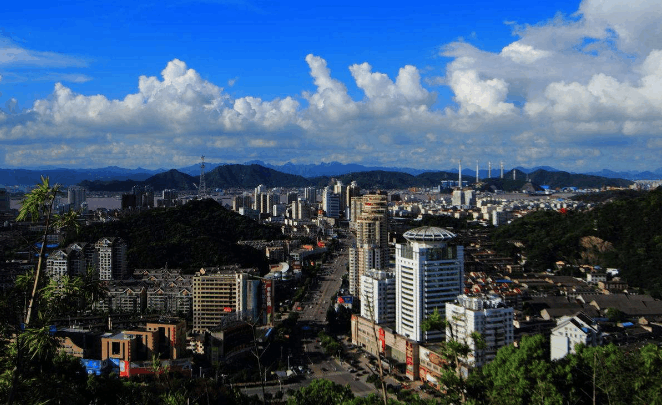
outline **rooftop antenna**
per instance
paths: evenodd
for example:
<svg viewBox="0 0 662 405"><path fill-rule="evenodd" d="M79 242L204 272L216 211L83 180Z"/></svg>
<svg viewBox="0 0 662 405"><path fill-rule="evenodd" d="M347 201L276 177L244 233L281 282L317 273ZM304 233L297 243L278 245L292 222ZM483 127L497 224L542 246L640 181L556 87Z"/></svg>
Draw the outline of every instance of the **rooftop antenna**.
<svg viewBox="0 0 662 405"><path fill-rule="evenodd" d="M207 197L205 180L204 176L205 172L205 164L204 160L205 156L203 155L202 154L201 159L202 161L200 165L201 170L200 177L200 183L198 189L198 197L199 199L203 199Z"/></svg>

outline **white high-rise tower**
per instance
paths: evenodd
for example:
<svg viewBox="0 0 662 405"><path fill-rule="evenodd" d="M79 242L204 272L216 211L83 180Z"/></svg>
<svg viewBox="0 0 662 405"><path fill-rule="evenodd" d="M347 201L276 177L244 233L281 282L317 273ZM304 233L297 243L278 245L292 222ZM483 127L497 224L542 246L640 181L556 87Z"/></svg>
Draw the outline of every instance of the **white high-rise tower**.
<svg viewBox="0 0 662 405"><path fill-rule="evenodd" d="M454 301L463 291L464 256L463 247L448 244L456 236L446 229L435 227L420 227L408 231L403 235L408 242L404 244L396 244L396 321L395 325L396 333L419 342L443 340L445 333L437 331L423 332L421 328L422 321L437 309L441 315L445 317L445 303Z"/></svg>

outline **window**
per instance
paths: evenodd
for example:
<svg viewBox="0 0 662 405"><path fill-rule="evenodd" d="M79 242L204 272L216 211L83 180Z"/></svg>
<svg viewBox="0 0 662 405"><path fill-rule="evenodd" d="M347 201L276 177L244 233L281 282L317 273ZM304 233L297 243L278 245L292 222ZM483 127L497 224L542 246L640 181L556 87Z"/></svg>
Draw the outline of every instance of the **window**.
<svg viewBox="0 0 662 405"><path fill-rule="evenodd" d="M120 353L120 342L112 342L111 345L111 351L112 355L119 355Z"/></svg>

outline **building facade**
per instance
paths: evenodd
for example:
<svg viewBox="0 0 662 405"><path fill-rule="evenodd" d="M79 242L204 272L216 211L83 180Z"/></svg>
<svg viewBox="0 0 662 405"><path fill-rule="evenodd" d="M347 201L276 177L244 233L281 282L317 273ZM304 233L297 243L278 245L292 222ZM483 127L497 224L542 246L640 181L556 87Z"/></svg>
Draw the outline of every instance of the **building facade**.
<svg viewBox="0 0 662 405"><path fill-rule="evenodd" d="M460 295L454 303L446 303L446 320L448 324L446 331L446 341L453 339L468 345L470 349L468 356L461 361L469 368L479 367L489 362L495 358L497 350L514 342L514 309L506 306L501 297L480 295L476 296ZM472 333L479 333L484 341L484 347L480 348L472 337Z"/></svg>
<svg viewBox="0 0 662 405"><path fill-rule="evenodd" d="M258 269L241 269L235 265L222 268L202 269L193 276L193 332L202 333L216 328L229 321L250 319L267 324L273 320L275 288L272 280L264 280L256 276Z"/></svg>
<svg viewBox="0 0 662 405"><path fill-rule="evenodd" d="M363 275L361 279L361 292L360 297L361 303L361 316L368 319L374 319L375 323L379 324L395 322L395 276L393 272L386 271L370 270Z"/></svg>
<svg viewBox="0 0 662 405"><path fill-rule="evenodd" d="M444 340L444 333L439 331L422 332L421 327L422 322L437 309L443 316L445 312L445 303L454 301L463 291L464 255L462 246L448 244L456 236L446 229L435 227L420 227L405 232L404 236L408 243L396 245L396 266L395 270L396 286L396 333L419 342Z"/></svg>
<svg viewBox="0 0 662 405"><path fill-rule="evenodd" d="M388 229L388 209L387 194L372 194L361 197L362 205L361 213L356 221L356 246L350 249L349 285L350 295L359 296L361 291L360 284L362 275L371 269L386 270L389 264Z"/></svg>
<svg viewBox="0 0 662 405"><path fill-rule="evenodd" d="M118 237L105 237L98 240L95 245L99 278L101 280L121 280L126 277L127 267L126 256L127 246L124 240Z"/></svg>
<svg viewBox="0 0 662 405"><path fill-rule="evenodd" d="M557 322L557 326L552 329L550 340L551 356L551 360L561 359L570 353L576 353L575 347L579 344L587 346L597 346L602 344L602 334L596 322L585 314L580 312L571 317L567 316L561 317Z"/></svg>

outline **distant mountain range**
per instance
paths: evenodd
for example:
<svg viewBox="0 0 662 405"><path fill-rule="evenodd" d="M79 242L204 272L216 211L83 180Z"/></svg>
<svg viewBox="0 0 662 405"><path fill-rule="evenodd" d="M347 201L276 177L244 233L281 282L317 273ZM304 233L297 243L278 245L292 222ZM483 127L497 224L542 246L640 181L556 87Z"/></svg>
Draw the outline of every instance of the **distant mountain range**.
<svg viewBox="0 0 662 405"><path fill-rule="evenodd" d="M429 171L407 168L377 168L353 164L344 164L334 162L315 165L297 165L290 163L280 166L256 164L218 164L206 163L205 172L207 188L251 188L263 183L266 187L294 187L313 186L322 187L331 183L331 176L347 185L356 180L362 188L383 188L430 187L438 185L441 180L457 180L457 168L446 171ZM186 189L195 189L199 181L200 165L194 165L183 168L167 170L129 169L110 167L95 169L77 169L45 168L38 170L16 169L0 169L0 185L29 185L38 183L41 175L48 176L54 181L65 186L79 184L85 186L91 191L127 191L137 184L151 185L157 191L165 188ZM599 187L605 185L625 185L634 179L662 179L662 168L653 171L639 172L615 172L607 170L584 174L567 173L551 167L543 166L529 169L520 167L516 168L518 181L528 179L537 185L548 185L552 187ZM475 171L465 167L462 179L469 182L475 181ZM492 171L492 184L500 175L500 169L496 166ZM480 180L487 178L488 170L479 170ZM511 170L503 174L505 178L512 178Z"/></svg>
<svg viewBox="0 0 662 405"><path fill-rule="evenodd" d="M332 178L348 185L355 181L363 190L390 189L403 189L411 187L438 187L443 180L455 181L458 173L444 172L427 172L416 175L407 173L378 170L350 173L334 176L322 176L311 178L281 172L255 164L250 165L220 165L205 174L205 182L208 189L222 189L235 188L250 189L262 184L268 188L281 187L301 187L312 186L320 188L333 183ZM507 191L524 190L540 190L542 184L554 188L564 187L595 188L606 186L627 186L633 183L629 180L609 178L558 171L552 172L540 169L528 174L518 170L513 180L512 171L504 173L504 178L495 177L481 181L487 189L498 189ZM93 191L109 191L114 192L127 191L137 184L151 186L156 192L167 188L192 190L198 187L199 176L192 176L174 169L167 172L157 174L142 181L130 180L104 180L84 181L79 184ZM462 178L471 185L475 180L471 175Z"/></svg>

